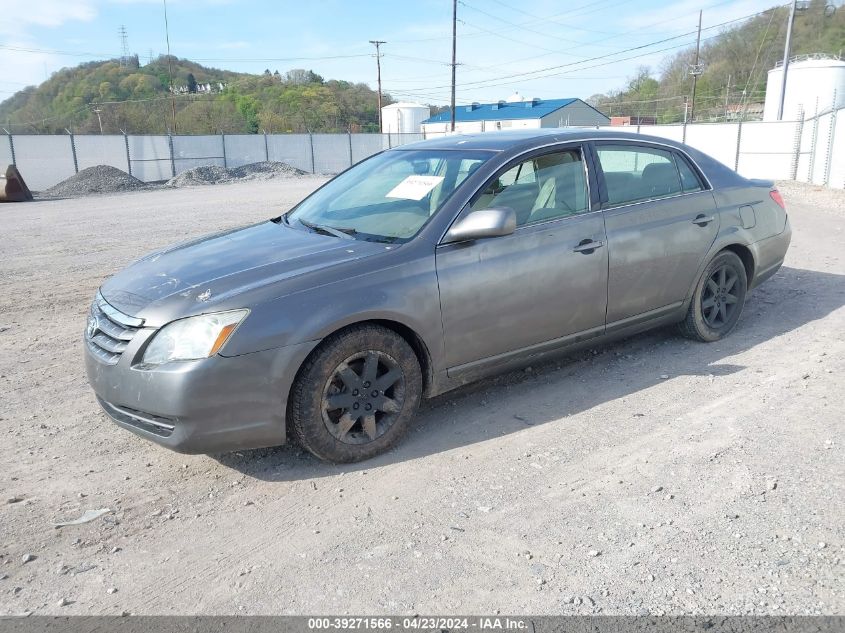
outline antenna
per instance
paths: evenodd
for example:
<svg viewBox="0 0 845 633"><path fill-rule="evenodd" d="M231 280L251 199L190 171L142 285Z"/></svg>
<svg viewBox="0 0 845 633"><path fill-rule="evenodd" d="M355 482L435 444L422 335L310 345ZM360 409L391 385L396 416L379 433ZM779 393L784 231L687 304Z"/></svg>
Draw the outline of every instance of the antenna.
<svg viewBox="0 0 845 633"><path fill-rule="evenodd" d="M121 25L118 30L119 38L120 38L122 55L120 61L120 67L125 68L129 66L129 58L128 35L125 25Z"/></svg>

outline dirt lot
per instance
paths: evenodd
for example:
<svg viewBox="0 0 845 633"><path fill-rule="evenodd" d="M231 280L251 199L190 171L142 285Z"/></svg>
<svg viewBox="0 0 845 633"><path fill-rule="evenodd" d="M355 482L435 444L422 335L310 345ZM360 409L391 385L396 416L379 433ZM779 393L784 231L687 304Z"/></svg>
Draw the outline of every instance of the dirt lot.
<svg viewBox="0 0 845 633"><path fill-rule="evenodd" d="M415 429L397 451L364 464L340 467L321 464L295 447L209 457L172 454L117 428L99 411L82 371L82 333L90 300L104 277L155 247L209 231L258 220L280 212L322 181L303 179L0 206L0 416L3 448L0 475L0 614L79 614L490 613L688 613L845 614L845 401L845 193L814 193L804 186L786 188L795 237L783 271L752 294L737 332L725 342L702 346L660 331L473 386L425 405ZM109 513L84 525L55 528L54 524L105 507Z"/></svg>

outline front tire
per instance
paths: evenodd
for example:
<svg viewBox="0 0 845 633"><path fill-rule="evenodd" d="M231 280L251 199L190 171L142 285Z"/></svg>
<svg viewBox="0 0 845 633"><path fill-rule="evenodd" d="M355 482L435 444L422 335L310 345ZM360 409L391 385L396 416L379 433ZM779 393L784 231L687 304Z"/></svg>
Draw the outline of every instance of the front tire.
<svg viewBox="0 0 845 633"><path fill-rule="evenodd" d="M401 337L389 329L374 325L364 325L350 328L328 337L305 362L293 386L288 411L288 419L295 436L301 445L320 459L340 463L365 460L388 450L400 440L407 430L420 402L422 390L422 377L419 362L411 346Z"/></svg>
<svg viewBox="0 0 845 633"><path fill-rule="evenodd" d="M736 327L744 306L747 292L747 274L742 260L732 251L721 251L709 263L695 289L685 320L679 324L679 330L685 337L704 342L713 342L724 338Z"/></svg>

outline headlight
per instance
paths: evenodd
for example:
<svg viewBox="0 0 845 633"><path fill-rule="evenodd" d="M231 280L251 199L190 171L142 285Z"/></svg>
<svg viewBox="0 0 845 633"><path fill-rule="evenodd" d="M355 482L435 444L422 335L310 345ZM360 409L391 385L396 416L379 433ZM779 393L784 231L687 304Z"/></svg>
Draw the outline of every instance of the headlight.
<svg viewBox="0 0 845 633"><path fill-rule="evenodd" d="M194 316L171 322L157 332L144 353L143 363L156 365L177 360L192 360L210 357L219 351L249 311L245 309L232 311Z"/></svg>

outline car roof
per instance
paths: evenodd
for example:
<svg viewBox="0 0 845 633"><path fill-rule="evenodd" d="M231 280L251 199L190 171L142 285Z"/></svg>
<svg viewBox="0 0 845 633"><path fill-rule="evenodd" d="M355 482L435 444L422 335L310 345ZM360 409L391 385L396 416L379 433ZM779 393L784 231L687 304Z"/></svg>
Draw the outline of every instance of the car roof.
<svg viewBox="0 0 845 633"><path fill-rule="evenodd" d="M469 149L495 151L503 151L515 149L529 149L533 146L541 146L556 142L564 142L568 140L595 140L611 138L622 138L626 140L642 140L677 146L678 144L667 139L638 134L626 131L599 130L592 128L547 128L541 129L506 130L474 133L455 133L399 146L393 149Z"/></svg>
<svg viewBox="0 0 845 633"><path fill-rule="evenodd" d="M700 151L683 143L663 137L659 137L622 130L603 130L592 128L547 128L482 132L469 134L459 133L451 134L399 146L388 151L419 150L425 149L440 150L482 150L515 154L546 146L558 142L563 143L568 141L617 140L628 142L638 141L660 145L680 150L694 160L715 187L747 185L748 181L733 170Z"/></svg>

